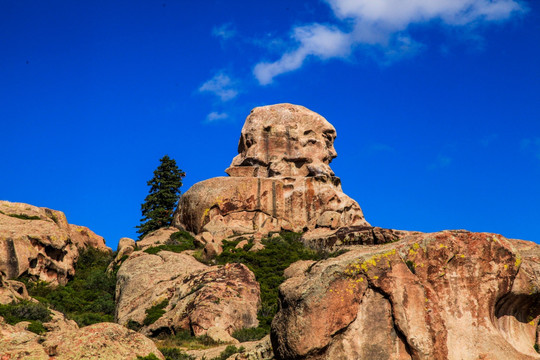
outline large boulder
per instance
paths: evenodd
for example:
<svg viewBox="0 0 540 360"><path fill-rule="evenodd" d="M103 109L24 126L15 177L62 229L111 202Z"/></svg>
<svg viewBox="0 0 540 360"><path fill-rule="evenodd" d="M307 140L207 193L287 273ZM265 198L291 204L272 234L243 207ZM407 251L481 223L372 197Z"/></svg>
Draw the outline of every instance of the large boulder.
<svg viewBox="0 0 540 360"><path fill-rule="evenodd" d="M221 341L233 341L230 335L238 329L258 326L257 313L260 302L260 289L254 275L244 264L229 264L222 266L207 266L197 261L190 254L161 251L155 255L139 252L133 253L121 266L117 274L116 305L115 321L123 325L135 322L143 326L140 332L153 336L163 333L174 333L180 330L190 330L195 335L207 335ZM154 323L144 325L148 310L162 303L163 313Z"/></svg>
<svg viewBox="0 0 540 360"><path fill-rule="evenodd" d="M458 360L489 359L511 360L539 359L540 355L535 350L538 322L540 315L540 246L533 243L508 239L496 234L459 231L444 231L430 234L407 234L398 242L374 246L360 246L340 256L290 271L291 277L280 286L280 308L272 324L271 336L275 355L279 359L452 359Z"/></svg>
<svg viewBox="0 0 540 360"><path fill-rule="evenodd" d="M92 360L106 359L111 360L135 360L139 356L146 356L152 353L160 359L165 359L159 351L153 341L140 334L114 323L101 323L88 326L79 329L75 323L70 326L63 326L48 332L43 335L38 335L27 330L24 323L20 323L13 326L6 323L0 317L0 349L1 359L63 360L77 360L81 359Z"/></svg>
<svg viewBox="0 0 540 360"><path fill-rule="evenodd" d="M344 226L368 226L359 204L342 192L340 179L335 176L329 165L337 155L333 145L336 135L334 127L322 116L301 106L289 104L279 104L255 108L247 118L241 133L237 155L226 171L229 177L212 178L196 184L183 194L174 217L173 225L195 233L208 232L217 240L234 235L245 234L263 235L283 230L300 232L322 227L334 229Z"/></svg>
<svg viewBox="0 0 540 360"><path fill-rule="evenodd" d="M0 269L11 279L16 278L25 273L45 281L55 284L65 284L70 276L74 275L74 266L78 258L80 250L90 246L103 251L111 251L105 244L104 239L85 227L68 224L64 213L46 208L42 208L22 203L13 203L5 201L0 201Z"/></svg>

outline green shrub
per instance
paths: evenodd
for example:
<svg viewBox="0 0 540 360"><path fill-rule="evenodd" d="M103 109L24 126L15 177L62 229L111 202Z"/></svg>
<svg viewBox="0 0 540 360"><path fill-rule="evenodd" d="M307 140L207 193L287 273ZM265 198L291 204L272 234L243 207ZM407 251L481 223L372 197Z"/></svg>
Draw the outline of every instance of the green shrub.
<svg viewBox="0 0 540 360"><path fill-rule="evenodd" d="M129 320L126 325L127 328L132 330L135 331L139 331L142 327L142 325L138 322L133 320Z"/></svg>
<svg viewBox="0 0 540 360"><path fill-rule="evenodd" d="M137 356L137 360L160 360L154 353L150 353L149 355L142 357L144 356Z"/></svg>
<svg viewBox="0 0 540 360"><path fill-rule="evenodd" d="M163 347L165 348L159 348L159 349L163 355L164 355L166 360L195 360L195 357L187 354L183 351L177 348L169 348Z"/></svg>
<svg viewBox="0 0 540 360"><path fill-rule="evenodd" d="M219 356L212 359L210 360L225 360L231 356L231 355L242 352L245 350L243 347L237 348L233 345L230 345L226 347L226 348Z"/></svg>
<svg viewBox="0 0 540 360"><path fill-rule="evenodd" d="M223 241L223 253L216 258L217 264L234 263L243 263L255 274L256 278L260 285L262 306L258 314L259 326L260 330L251 330L252 332L265 331L265 334L269 332L271 322L277 310L278 304L278 287L284 280L283 273L286 268L293 263L299 260L320 260L337 254L319 252L306 248L299 240L302 234L289 232L282 232L279 237L265 239L261 242L265 245L265 248L256 252L250 252L244 249L235 249L240 240L230 241Z"/></svg>
<svg viewBox="0 0 540 360"><path fill-rule="evenodd" d="M31 216L24 214L7 214L7 216L8 216L24 220L40 220L42 219L38 216Z"/></svg>
<svg viewBox="0 0 540 360"><path fill-rule="evenodd" d="M168 305L169 301L167 298L160 303L151 307L150 308L146 310L146 317L143 322L144 325L147 326L152 324L158 320L166 311L162 310Z"/></svg>
<svg viewBox="0 0 540 360"><path fill-rule="evenodd" d="M75 320L80 327L106 321L112 321L114 317L115 304L114 299L115 294L116 274L107 274L106 269L112 259L112 255L106 252L102 252L94 248L90 247L81 252L75 267L75 276L64 286L53 287L43 281L33 281L27 278L20 279L26 283L29 294L41 302L50 306L54 309L63 312L71 319Z"/></svg>
<svg viewBox="0 0 540 360"><path fill-rule="evenodd" d="M267 333L268 332L264 329L259 327L255 328L245 328L237 330L233 332L232 337L233 337L241 342L252 341L254 341L262 339Z"/></svg>
<svg viewBox="0 0 540 360"><path fill-rule="evenodd" d="M20 302L13 302L9 304L3 305L0 304L0 315L4 318L7 323L12 325L22 321L34 321L47 322L51 320L51 316L49 311L46 306L40 303L36 303L25 300Z"/></svg>
<svg viewBox="0 0 540 360"><path fill-rule="evenodd" d="M197 350L204 349L221 345L221 342L216 341L208 336L206 335L199 336L195 336L188 330L181 330L176 332L175 336L167 336L161 339L161 346L166 347L180 347L185 348L189 350Z"/></svg>
<svg viewBox="0 0 540 360"><path fill-rule="evenodd" d="M48 330L43 326L43 323L39 321L33 320L34 321L30 321L30 323L27 328L27 330L37 334L39 335L44 333Z"/></svg>
<svg viewBox="0 0 540 360"><path fill-rule="evenodd" d="M166 244L150 247L143 251L149 254L156 254L161 251L169 251L179 253L186 250L192 250L196 249L195 240L193 236L189 232L183 231L179 231L172 234Z"/></svg>

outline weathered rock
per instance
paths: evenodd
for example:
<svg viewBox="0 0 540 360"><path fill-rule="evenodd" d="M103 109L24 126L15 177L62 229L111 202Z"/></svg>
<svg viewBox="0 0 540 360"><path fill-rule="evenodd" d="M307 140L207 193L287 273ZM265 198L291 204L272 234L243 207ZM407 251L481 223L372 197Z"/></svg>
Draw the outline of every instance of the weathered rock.
<svg viewBox="0 0 540 360"><path fill-rule="evenodd" d="M223 251L222 247L218 244L214 243L207 243L204 248L203 251L203 255L204 259L209 260L221 254Z"/></svg>
<svg viewBox="0 0 540 360"><path fill-rule="evenodd" d="M149 247L165 244L168 242L172 234L179 231L179 229L174 227L168 227L164 228L161 228L150 233L140 240L136 242L139 249L144 250Z"/></svg>
<svg viewBox="0 0 540 360"><path fill-rule="evenodd" d="M135 359L139 356L145 356L153 353L160 359L165 359L152 341L140 334L113 323L102 323L80 328L75 325L71 328L65 327L50 331L40 336L25 329L25 324L21 323L14 326L6 324L0 317L0 349L1 359L40 360L77 360L81 359L96 360L102 359L113 360Z"/></svg>
<svg viewBox="0 0 540 360"><path fill-rule="evenodd" d="M118 244L117 251L120 252L125 248L128 247L130 247L134 249L136 245L134 240L130 238L125 237L120 239Z"/></svg>
<svg viewBox="0 0 540 360"><path fill-rule="evenodd" d="M280 286L280 309L273 322L271 336L276 359L488 359L539 359L540 355L535 351L536 331L540 314L540 246L532 243L507 239L495 234L460 231L444 231L439 233L406 235L398 242L374 246L360 246L338 257L319 262L302 271L293 271L294 275Z"/></svg>
<svg viewBox="0 0 540 360"><path fill-rule="evenodd" d="M253 341L241 343L237 348L243 347L245 349L241 352L230 356L227 360L270 360L274 359L269 335L264 337L264 338L258 341ZM226 349L227 345L224 345L208 349L200 350L193 350L187 351L188 355L192 356L197 360L211 359L218 358L222 352Z"/></svg>
<svg viewBox="0 0 540 360"><path fill-rule="evenodd" d="M25 273L54 284L65 284L68 278L74 274L74 265L78 258L80 250L89 246L104 251L112 251L106 246L103 238L95 234L87 228L80 226L68 224L65 215L59 211L36 207L28 204L0 201L0 269L11 279L16 278Z"/></svg>
<svg viewBox="0 0 540 360"><path fill-rule="evenodd" d="M213 178L196 184L183 194L174 217L173 225L195 233L209 232L217 242L228 237L241 234L255 234L259 237L274 232L285 230L300 232L321 227L333 229L342 226L368 226L359 205L342 192L340 180L334 176L329 164L336 155L333 145L336 134L335 129L321 116L301 106L285 104L255 108L247 118L241 133L237 155L226 171L230 177Z"/></svg>
<svg viewBox="0 0 540 360"><path fill-rule="evenodd" d="M395 242L408 235L420 234L420 232L387 229L378 227L364 226L350 226L348 227L341 227L336 230L330 227L324 228L317 228L307 232L302 235L301 240L306 246L315 249L327 251L331 251L346 247L353 245L377 245Z"/></svg>
<svg viewBox="0 0 540 360"><path fill-rule="evenodd" d="M117 286L116 295L117 303L115 321L124 325L130 320L143 324L147 309L164 301L168 301L164 314L155 323L142 327L143 334L156 335L162 332L172 333L181 329L190 330L197 336L205 334L213 327L226 331L229 335L236 330L247 327L254 327L258 325L257 310L260 302L259 287L252 272L243 264L230 264L210 267L198 262L191 256L184 253L179 254L166 251L162 251L154 255L136 251L122 265L117 274Z"/></svg>
<svg viewBox="0 0 540 360"><path fill-rule="evenodd" d="M25 285L21 282L13 280L8 280L5 274L0 270L0 304L8 304L12 302L18 302L19 300L30 299Z"/></svg>

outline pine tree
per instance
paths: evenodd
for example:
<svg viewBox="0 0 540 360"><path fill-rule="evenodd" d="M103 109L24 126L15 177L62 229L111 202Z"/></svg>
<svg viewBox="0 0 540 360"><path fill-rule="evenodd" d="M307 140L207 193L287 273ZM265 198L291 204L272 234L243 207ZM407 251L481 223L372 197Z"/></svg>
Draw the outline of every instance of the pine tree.
<svg viewBox="0 0 540 360"><path fill-rule="evenodd" d="M171 226L174 211L180 195L180 189L185 173L177 167L175 160L166 155L160 160L160 164L154 172L154 177L146 183L150 188L149 194L141 206L142 214L141 224L137 226L140 240L150 232L166 226Z"/></svg>

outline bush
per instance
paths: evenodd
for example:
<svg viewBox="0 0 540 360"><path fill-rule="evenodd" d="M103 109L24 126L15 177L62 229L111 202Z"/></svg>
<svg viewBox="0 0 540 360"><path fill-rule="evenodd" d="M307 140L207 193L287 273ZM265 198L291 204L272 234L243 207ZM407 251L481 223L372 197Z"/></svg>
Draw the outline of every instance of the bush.
<svg viewBox="0 0 540 360"><path fill-rule="evenodd" d="M223 253L216 258L217 264L234 263L243 263L255 274L256 278L260 285L262 306L258 313L259 325L260 330L249 330L255 333L260 331L269 332L272 319L277 311L278 303L278 287L284 280L283 273L286 268L293 263L299 260L320 260L336 254L317 252L307 248L299 241L301 234L289 232L282 232L279 237L266 239L262 241L266 248L256 252L250 252L243 249L236 249L235 247L240 240L232 241L223 241Z"/></svg>
<svg viewBox="0 0 540 360"><path fill-rule="evenodd" d="M268 332L264 329L259 327L255 328L245 328L237 330L233 332L232 337L233 337L241 342L252 341L254 341L262 339L267 333Z"/></svg>
<svg viewBox="0 0 540 360"><path fill-rule="evenodd" d="M0 304L0 316L4 317L4 318L7 323L12 325L22 321L34 321L47 322L51 320L51 316L49 311L46 306L40 303L36 303L25 300L20 302L13 302L9 304L3 305Z"/></svg>
<svg viewBox="0 0 540 360"><path fill-rule="evenodd" d="M127 328L134 331L139 331L142 327L142 325L138 322L133 320L129 320L126 325Z"/></svg>
<svg viewBox="0 0 540 360"><path fill-rule="evenodd" d="M199 336L195 336L188 330L180 330L173 336L169 336L162 339L161 344L164 347L180 347L185 348L189 350L197 350L204 349L216 346L221 344L221 342L216 341L206 335Z"/></svg>
<svg viewBox="0 0 540 360"><path fill-rule="evenodd" d="M150 247L143 251L149 254L156 254L161 251L169 251L179 253L186 250L191 250L196 249L195 240L192 235L188 232L184 231L179 231L172 234L166 244Z"/></svg>
<svg viewBox="0 0 540 360"><path fill-rule="evenodd" d="M153 306L146 310L146 317L143 322L144 325L147 326L152 324L158 320L166 311L162 310L168 305L169 301L167 298L160 303L154 306Z"/></svg>
<svg viewBox="0 0 540 360"><path fill-rule="evenodd" d="M155 354L151 353L149 355L142 357L144 356L137 356L137 360L160 360Z"/></svg>
<svg viewBox="0 0 540 360"><path fill-rule="evenodd" d="M75 267L75 277L64 286L53 287L46 283L41 281L36 282L29 279L20 279L26 283L29 294L41 302L50 305L53 309L63 312L71 319L75 320L80 327L106 321L113 321L115 306L114 298L115 294L116 278L115 274L107 274L106 270L108 265L112 260L112 255L106 252L102 252L94 248L90 247L81 252Z"/></svg>
<svg viewBox="0 0 540 360"><path fill-rule="evenodd" d="M163 355L164 355L166 360L195 360L195 357L187 354L181 350L177 348L159 348L159 349Z"/></svg>
<svg viewBox="0 0 540 360"><path fill-rule="evenodd" d="M31 216L24 214L7 214L7 216L8 216L24 220L40 220L42 219L38 216Z"/></svg>
<svg viewBox="0 0 540 360"><path fill-rule="evenodd" d="M244 351L244 348L242 347L238 348L234 347L236 346L230 345L226 347L226 348L219 356L212 359L210 360L225 360L231 356L232 355Z"/></svg>
<svg viewBox="0 0 540 360"><path fill-rule="evenodd" d="M40 335L46 332L47 330L43 325L43 323L39 321L30 321L30 323L27 328L27 330L37 334Z"/></svg>

